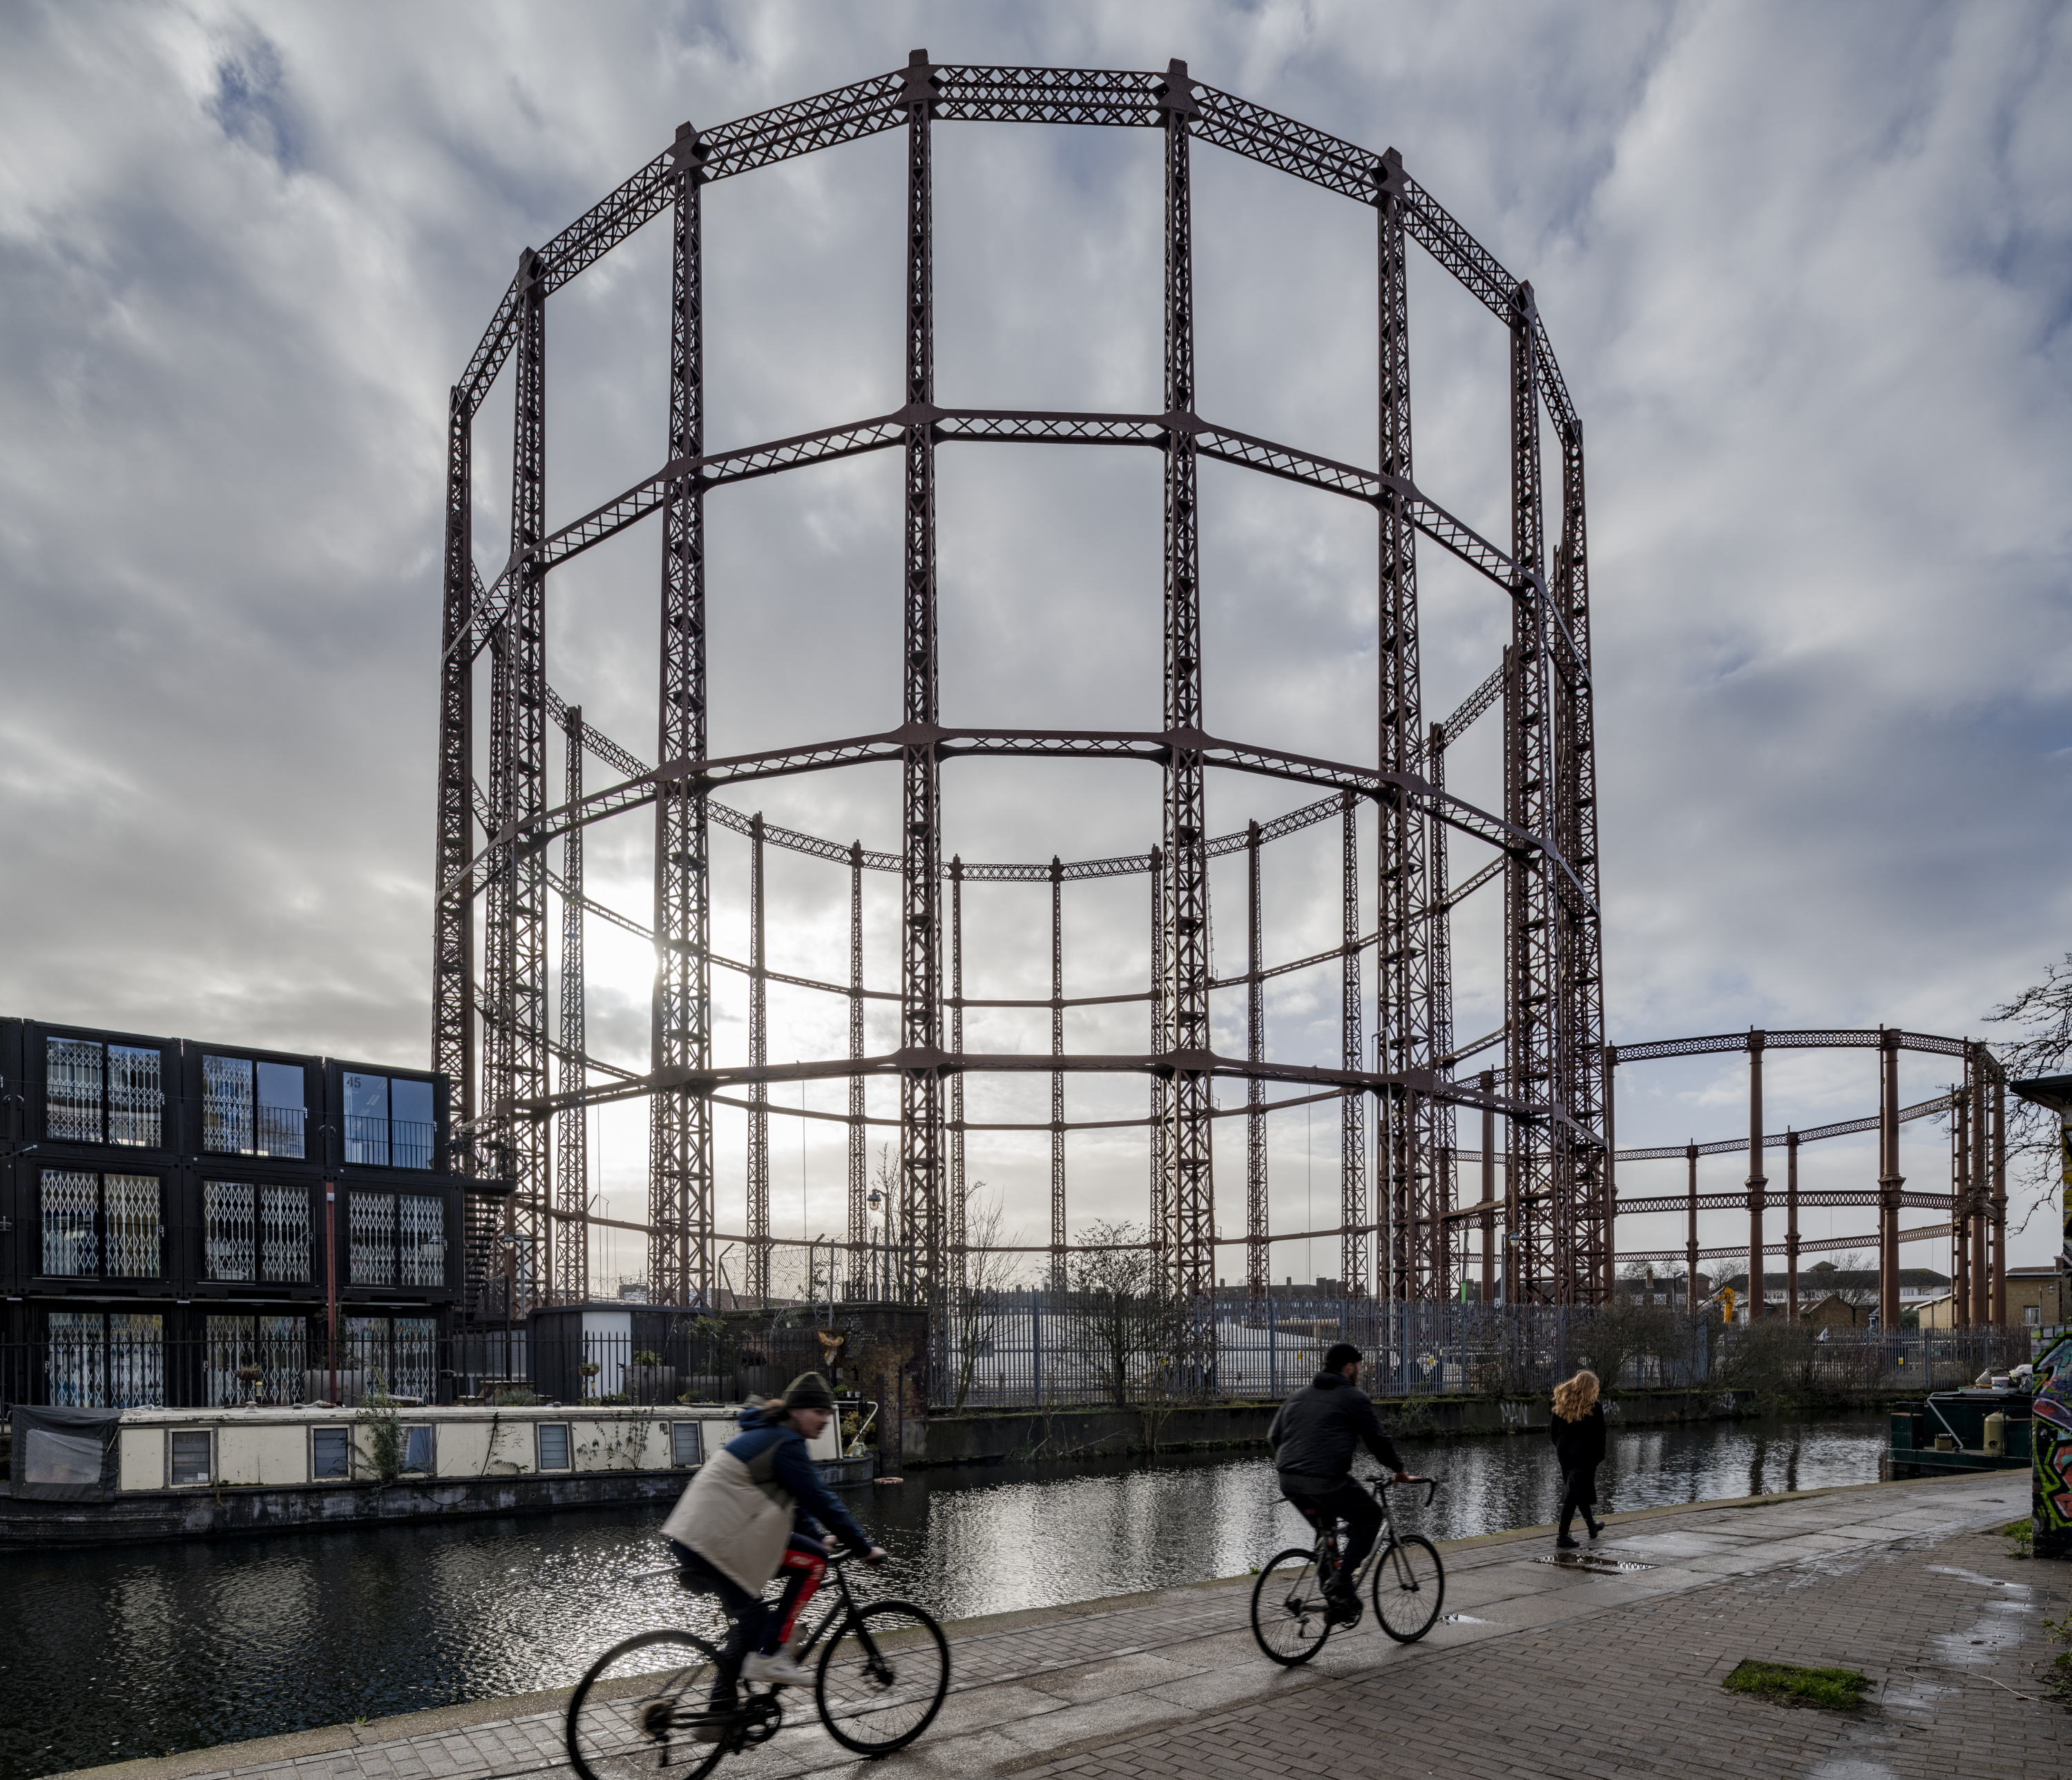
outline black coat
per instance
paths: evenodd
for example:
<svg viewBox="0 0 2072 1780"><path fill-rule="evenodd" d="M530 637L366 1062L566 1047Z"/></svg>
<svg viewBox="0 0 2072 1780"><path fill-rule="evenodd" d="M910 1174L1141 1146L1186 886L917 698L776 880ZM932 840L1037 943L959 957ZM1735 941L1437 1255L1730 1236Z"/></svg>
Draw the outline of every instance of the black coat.
<svg viewBox="0 0 2072 1780"><path fill-rule="evenodd" d="M1601 1402L1595 1404L1582 1417L1571 1422L1556 1414L1550 1418L1550 1439L1571 1493L1579 1503L1595 1503L1594 1470L1605 1457L1607 1433Z"/></svg>
<svg viewBox="0 0 2072 1780"><path fill-rule="evenodd" d="M1309 1386L1287 1400L1274 1417L1267 1437L1285 1487L1323 1493L1343 1482L1349 1475L1357 1449L1363 1445L1392 1473L1404 1468L1396 1449L1381 1429L1369 1398L1340 1373L1319 1371Z"/></svg>

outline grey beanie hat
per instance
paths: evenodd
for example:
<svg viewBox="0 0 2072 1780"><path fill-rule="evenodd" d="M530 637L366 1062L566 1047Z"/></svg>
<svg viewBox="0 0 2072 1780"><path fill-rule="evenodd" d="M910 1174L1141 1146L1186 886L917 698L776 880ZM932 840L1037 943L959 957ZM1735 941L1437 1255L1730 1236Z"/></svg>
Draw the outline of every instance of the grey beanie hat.
<svg viewBox="0 0 2072 1780"><path fill-rule="evenodd" d="M795 1379L787 1387L783 1398L784 1409L809 1408L831 1411L833 1407L833 1399L830 1387L823 1376L816 1372L807 1372Z"/></svg>

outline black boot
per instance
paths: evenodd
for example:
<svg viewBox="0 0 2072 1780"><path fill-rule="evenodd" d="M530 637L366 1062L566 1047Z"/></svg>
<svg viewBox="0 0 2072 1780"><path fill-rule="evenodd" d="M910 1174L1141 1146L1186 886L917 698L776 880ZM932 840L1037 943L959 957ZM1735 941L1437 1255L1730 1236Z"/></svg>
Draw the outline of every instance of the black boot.
<svg viewBox="0 0 2072 1780"><path fill-rule="evenodd" d="M1586 1515L1586 1523L1589 1539L1593 1541L1598 1538L1604 1530L1602 1523L1590 1518Z"/></svg>

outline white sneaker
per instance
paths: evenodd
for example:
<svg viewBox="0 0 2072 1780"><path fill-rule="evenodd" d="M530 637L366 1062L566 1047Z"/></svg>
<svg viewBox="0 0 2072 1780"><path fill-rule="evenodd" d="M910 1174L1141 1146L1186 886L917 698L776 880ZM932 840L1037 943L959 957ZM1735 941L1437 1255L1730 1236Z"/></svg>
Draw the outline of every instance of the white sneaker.
<svg viewBox="0 0 2072 1780"><path fill-rule="evenodd" d="M782 1685L808 1685L813 1680L811 1673L796 1662L785 1650L769 1655L751 1654L744 1658L741 1673L746 1681Z"/></svg>

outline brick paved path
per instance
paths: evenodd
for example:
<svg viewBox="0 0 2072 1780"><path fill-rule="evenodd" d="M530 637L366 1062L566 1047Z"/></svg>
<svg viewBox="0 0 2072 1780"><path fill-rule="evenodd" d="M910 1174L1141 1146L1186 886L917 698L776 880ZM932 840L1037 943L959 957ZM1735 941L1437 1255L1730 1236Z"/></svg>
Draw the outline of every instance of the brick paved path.
<svg viewBox="0 0 2072 1780"><path fill-rule="evenodd" d="M1729 1774L1761 1780L2072 1775L2072 1713L2032 1698L2050 1649L2040 1622L2067 1614L2072 1567L2013 1560L1992 1529L2026 1511L2025 1478L2004 1474L1622 1517L1598 1551L1652 1568L1610 1574L1546 1564L1548 1537L1511 1535L1447 1547L1447 1618L1418 1646L1396 1646L1365 1622L1301 1671L1282 1671L1263 1660L1248 1630L1249 1579L975 1621L952 1629L953 1692L916 1748L877 1764L858 1764L824 1736L803 1700L778 1738L723 1766L729 1780L774 1780L866 1769L878 1775L1063 1777L1253 1776ZM511 1780L565 1769L558 1695L543 1694L88 1771L104 1780ZM1720 1679L1747 1656L1859 1669L1874 1681L1870 1706L1854 1715L1790 1708L1725 1693Z"/></svg>

